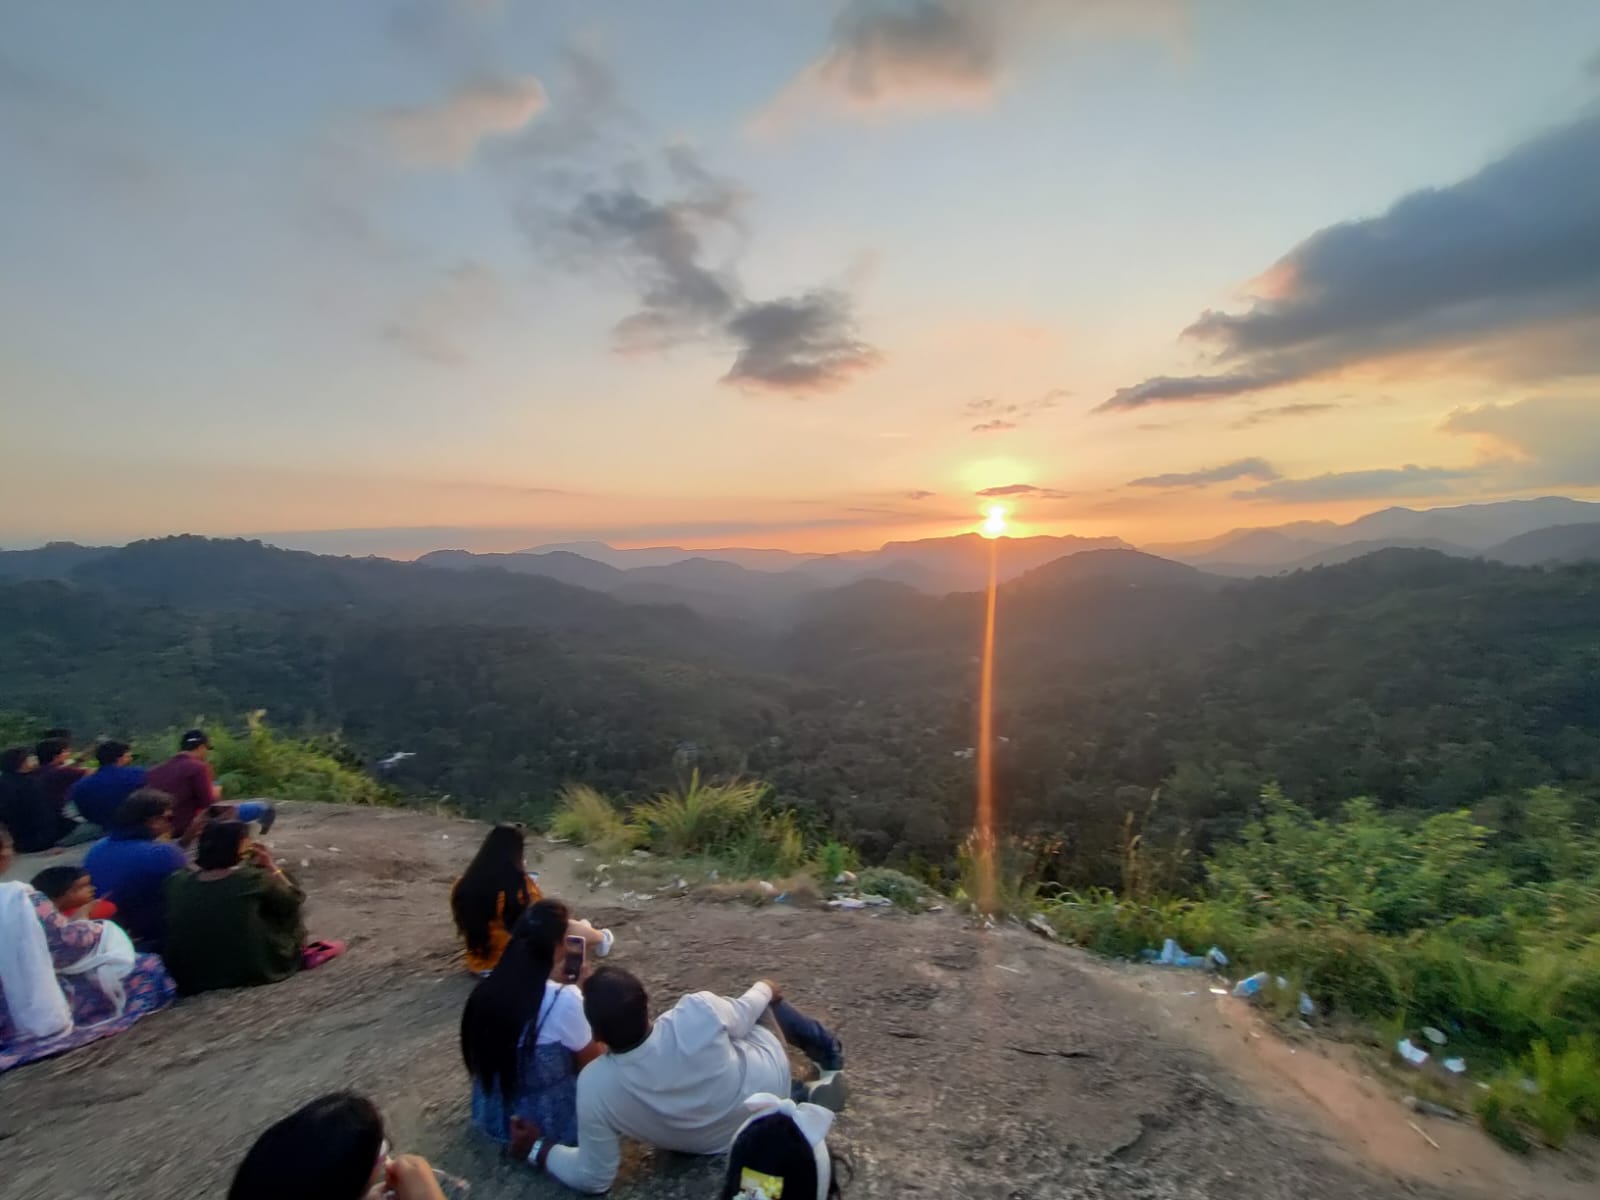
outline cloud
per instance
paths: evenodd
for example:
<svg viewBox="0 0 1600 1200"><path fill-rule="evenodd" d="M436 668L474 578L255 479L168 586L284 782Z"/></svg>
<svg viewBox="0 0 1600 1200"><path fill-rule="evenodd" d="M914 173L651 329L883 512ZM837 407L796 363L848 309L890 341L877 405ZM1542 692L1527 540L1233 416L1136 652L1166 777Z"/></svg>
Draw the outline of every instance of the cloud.
<svg viewBox="0 0 1600 1200"><path fill-rule="evenodd" d="M1231 428L1238 429L1245 429L1281 419L1315 415L1336 410L1341 406L1330 402L1298 402L1257 410L1247 414L1232 423Z"/></svg>
<svg viewBox="0 0 1600 1200"><path fill-rule="evenodd" d="M727 320L738 305L738 283L729 273L704 265L705 237L719 227L738 230L738 190L713 179L693 162L687 151L675 150L668 155L674 174L691 188L678 199L657 202L632 187L584 194L568 221L569 230L599 252L616 256L638 289L640 309L616 325L618 347L625 352L657 350L706 336L709 329Z"/></svg>
<svg viewBox="0 0 1600 1200"><path fill-rule="evenodd" d="M461 337L501 314L504 309L504 291L498 275L485 265L469 261L461 264L443 275L430 291L407 312L385 323L380 330L381 339L427 361L444 366L463 366L470 358L460 341Z"/></svg>
<svg viewBox="0 0 1600 1200"><path fill-rule="evenodd" d="M882 353L858 338L851 302L842 292L821 289L797 297L746 304L725 326L738 345L737 358L722 382L793 392L819 392L836 389L882 362Z"/></svg>
<svg viewBox="0 0 1600 1200"><path fill-rule="evenodd" d="M919 501L935 497L937 493L930 491L920 490L913 490L903 493L903 498L912 501Z"/></svg>
<svg viewBox="0 0 1600 1200"><path fill-rule="evenodd" d="M1270 464L1257 456L1238 460L1215 467L1184 473L1168 473L1131 480L1129 487L1164 488L1192 488L1247 478L1265 481L1276 481L1281 477Z"/></svg>
<svg viewBox="0 0 1600 1200"><path fill-rule="evenodd" d="M1239 395L1274 387L1286 381L1283 377L1272 375L1233 374L1213 376L1157 376L1131 386L1118 389L1111 397L1091 411L1098 413L1120 410L1134 410L1154 404L1208 400Z"/></svg>
<svg viewBox="0 0 1600 1200"><path fill-rule="evenodd" d="M479 78L464 83L435 104L386 110L378 116L394 151L404 162L417 167L460 167L467 162L486 138L514 133L530 123L546 107L546 91L538 79L527 76L515 79Z"/></svg>
<svg viewBox="0 0 1600 1200"><path fill-rule="evenodd" d="M983 106L992 100L1025 49L1061 32L1169 32L1183 7L1181 0L1119 0L1113 5L1094 0L848 0L834 19L825 50L789 83L756 122L767 127L823 109L865 114L947 110Z"/></svg>
<svg viewBox="0 0 1600 1200"><path fill-rule="evenodd" d="M998 498L1022 496L1044 499L1069 499L1074 493L1048 488L1044 488L1029 484L1013 484L986 488L974 493L980 498Z"/></svg>
<svg viewBox="0 0 1600 1200"><path fill-rule="evenodd" d="M1508 487L1577 487L1600 486L1600 399L1592 396L1540 396L1509 403L1460 408L1450 414L1440 427L1444 432L1479 437L1491 453L1507 459L1503 468Z"/></svg>
<svg viewBox="0 0 1600 1200"><path fill-rule="evenodd" d="M1039 413L1057 407L1060 399L1071 394L1066 389L1056 388L1032 399L1018 402L1003 402L996 396L979 397L968 400L962 407L963 418L984 417L989 418L969 427L972 434L984 434L1014 430Z"/></svg>
<svg viewBox="0 0 1600 1200"><path fill-rule="evenodd" d="M8 159L15 158L11 145L22 148L33 159L72 176L77 186L116 191L121 198L156 191L165 174L123 108L107 103L95 95L37 71L0 51L0 142ZM11 169L22 169L14 160Z"/></svg>
<svg viewBox="0 0 1600 1200"><path fill-rule="evenodd" d="M657 352L692 343L731 347L735 358L721 380L728 385L798 394L818 394L839 388L882 362L881 352L860 337L852 298L840 289L823 287L773 299L751 300L744 293L734 262L712 263L712 243L717 239L743 239L743 189L707 170L689 148L669 147L662 154L665 199L651 196L651 171L636 167L622 170L625 181L616 187L584 191L557 227L592 259L619 265L637 293L639 310L621 319L614 328L617 347L623 353ZM535 216L523 223L534 237L542 235L543 218Z"/></svg>
<svg viewBox="0 0 1600 1200"><path fill-rule="evenodd" d="M831 43L824 55L808 69L804 77L809 86L859 108L908 103L939 107L987 100L1000 75L1001 21L1006 9L1017 7L1000 0L911 0L905 3L888 3L883 0L856 0L841 11L835 21Z"/></svg>
<svg viewBox="0 0 1600 1200"><path fill-rule="evenodd" d="M1106 412L1151 404L1228 397L1391 360L1428 357L1438 363L1463 362L1504 378L1531 381L1600 371L1600 109L1524 142L1465 180L1408 194L1380 215L1323 228L1292 249L1262 279L1264 295L1242 313L1204 312L1183 334L1213 348L1218 374L1181 378L1159 377L1120 390L1095 411Z"/></svg>
<svg viewBox="0 0 1600 1200"><path fill-rule="evenodd" d="M1401 467L1329 473L1302 479L1280 479L1255 489L1233 493L1234 499L1291 503L1305 503L1398 497L1423 497L1456 494L1460 483L1480 477L1485 472L1482 467L1460 468L1426 467L1409 464Z"/></svg>

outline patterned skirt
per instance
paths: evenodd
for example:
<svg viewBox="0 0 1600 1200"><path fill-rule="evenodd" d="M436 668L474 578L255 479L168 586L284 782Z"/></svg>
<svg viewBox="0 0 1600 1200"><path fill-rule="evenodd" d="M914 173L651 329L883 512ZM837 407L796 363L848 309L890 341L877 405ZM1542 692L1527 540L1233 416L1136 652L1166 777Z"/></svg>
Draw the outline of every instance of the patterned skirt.
<svg viewBox="0 0 1600 1200"><path fill-rule="evenodd" d="M538 1125L546 1139L560 1144L575 1145L578 1137L576 1107L577 1074L571 1052L559 1044L540 1044L531 1050L524 1044L519 1050L519 1074L516 1087L509 1102L498 1087L487 1089L474 1077L472 1088L472 1122L475 1128L497 1143L504 1145L510 1141L510 1120L512 1116L521 1117Z"/></svg>
<svg viewBox="0 0 1600 1200"><path fill-rule="evenodd" d="M134 966L124 980L126 1006L121 1014L113 1016L111 1003L89 980L78 977L60 977L75 1022L72 1029L56 1037L32 1040L14 1040L14 1030L8 1019L0 1023L0 1072L44 1058L60 1054L124 1031L141 1018L172 1004L176 997L176 987L158 955L142 954L136 957Z"/></svg>

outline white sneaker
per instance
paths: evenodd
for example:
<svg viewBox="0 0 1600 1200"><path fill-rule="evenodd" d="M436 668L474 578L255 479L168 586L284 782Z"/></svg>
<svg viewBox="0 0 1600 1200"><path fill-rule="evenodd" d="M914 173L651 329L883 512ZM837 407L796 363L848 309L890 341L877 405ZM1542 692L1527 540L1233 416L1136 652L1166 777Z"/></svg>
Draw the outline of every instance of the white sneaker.
<svg viewBox="0 0 1600 1200"><path fill-rule="evenodd" d="M614 935L610 929L603 929L599 931L601 940L596 950L597 957L605 958L610 954L615 942Z"/></svg>

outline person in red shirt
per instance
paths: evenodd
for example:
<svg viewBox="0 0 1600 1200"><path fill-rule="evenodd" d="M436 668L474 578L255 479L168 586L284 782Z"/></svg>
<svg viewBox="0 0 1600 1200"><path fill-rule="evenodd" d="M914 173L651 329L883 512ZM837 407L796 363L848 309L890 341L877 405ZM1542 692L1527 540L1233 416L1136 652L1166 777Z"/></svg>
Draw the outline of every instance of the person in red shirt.
<svg viewBox="0 0 1600 1200"><path fill-rule="evenodd" d="M170 759L146 772L144 786L166 793L174 800L171 818L174 837L184 846L191 844L204 827L213 807L221 802L221 790L215 782L209 761L210 743L204 730L196 728L183 733L179 752ZM228 811L216 815L226 818L256 823L262 833L268 832L275 820L275 808L265 801L245 801L225 806Z"/></svg>
<svg viewBox="0 0 1600 1200"><path fill-rule="evenodd" d="M89 774L88 770L73 763L70 732L63 729L49 730L34 748L38 762L37 775L39 785L57 812L64 813L68 792L72 786Z"/></svg>

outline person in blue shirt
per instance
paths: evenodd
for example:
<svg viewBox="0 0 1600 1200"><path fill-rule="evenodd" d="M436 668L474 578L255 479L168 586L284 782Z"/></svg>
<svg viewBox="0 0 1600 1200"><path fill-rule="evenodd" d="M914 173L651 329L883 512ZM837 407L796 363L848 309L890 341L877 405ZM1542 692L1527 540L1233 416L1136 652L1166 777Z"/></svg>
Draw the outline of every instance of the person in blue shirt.
<svg viewBox="0 0 1600 1200"><path fill-rule="evenodd" d="M75 783L67 794L67 798L84 820L106 831L110 828L117 809L133 792L145 785L145 769L131 765L131 750L126 742L108 740L100 743L95 750L99 766L96 771Z"/></svg>
<svg viewBox="0 0 1600 1200"><path fill-rule="evenodd" d="M97 893L117 905L116 918L141 952L162 953L166 932L165 883L172 874L189 868L188 857L171 839L172 799L164 793L149 787L133 791L113 815L110 835L92 845L83 862Z"/></svg>

